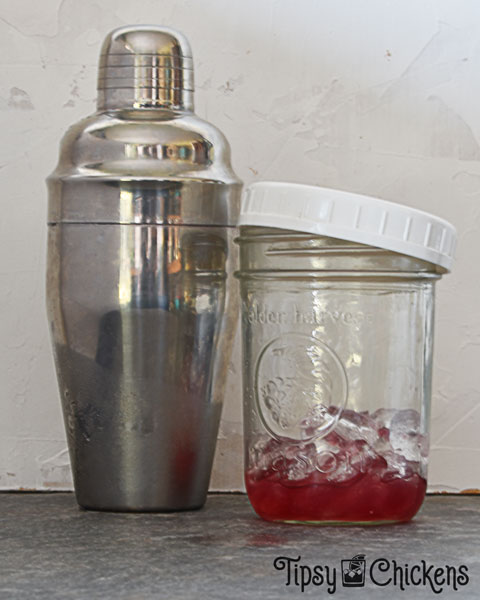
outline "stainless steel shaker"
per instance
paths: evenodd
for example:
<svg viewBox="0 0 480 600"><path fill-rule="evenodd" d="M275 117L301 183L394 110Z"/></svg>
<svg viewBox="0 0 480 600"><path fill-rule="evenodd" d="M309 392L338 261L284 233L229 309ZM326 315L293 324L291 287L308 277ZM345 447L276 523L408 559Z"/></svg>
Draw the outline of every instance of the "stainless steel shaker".
<svg viewBox="0 0 480 600"><path fill-rule="evenodd" d="M236 314L235 294L230 294L233 244L241 184L231 168L229 145L220 131L193 113L193 62L190 47L183 35L163 26L133 26L116 29L106 37L100 56L97 112L70 128L62 142L58 166L49 179L47 305L78 504L89 509L131 511L180 510L202 507L206 498L220 416L224 381Z"/></svg>

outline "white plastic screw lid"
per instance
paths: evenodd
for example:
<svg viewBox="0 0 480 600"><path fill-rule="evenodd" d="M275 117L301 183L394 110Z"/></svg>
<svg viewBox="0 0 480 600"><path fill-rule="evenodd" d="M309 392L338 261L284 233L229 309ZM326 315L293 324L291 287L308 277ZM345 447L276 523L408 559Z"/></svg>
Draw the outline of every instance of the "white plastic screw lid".
<svg viewBox="0 0 480 600"><path fill-rule="evenodd" d="M280 228L305 232L347 240L385 249L424 260L450 270L452 266L457 237L455 228L447 221L425 212L387 201L371 197L338 190L300 184L276 182L257 182L248 187L243 198L239 226L245 225Z"/></svg>

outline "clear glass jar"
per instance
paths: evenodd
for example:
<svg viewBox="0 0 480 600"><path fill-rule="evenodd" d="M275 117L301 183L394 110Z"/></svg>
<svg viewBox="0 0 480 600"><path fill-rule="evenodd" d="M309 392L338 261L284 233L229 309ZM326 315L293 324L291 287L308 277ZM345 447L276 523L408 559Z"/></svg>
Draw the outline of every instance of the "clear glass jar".
<svg viewBox="0 0 480 600"><path fill-rule="evenodd" d="M353 242L277 228L243 226L239 237L241 270L237 274L241 284L244 373L245 482L250 502L258 515L270 521L325 523L390 523L410 520L420 509L426 489L433 332L434 284L445 270L437 265L390 251Z"/></svg>

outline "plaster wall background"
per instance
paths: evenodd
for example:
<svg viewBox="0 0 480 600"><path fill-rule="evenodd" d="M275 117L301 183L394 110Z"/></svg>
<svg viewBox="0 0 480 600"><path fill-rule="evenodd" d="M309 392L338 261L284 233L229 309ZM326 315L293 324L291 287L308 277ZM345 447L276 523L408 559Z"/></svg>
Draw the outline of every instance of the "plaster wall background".
<svg viewBox="0 0 480 600"><path fill-rule="evenodd" d="M457 261L452 274L438 284L431 450L430 491L458 491L480 487L480 268L480 4L472 0L230 0L82 0L24 0L20 2L0 0L0 176L2 216L0 223L0 489L66 489L72 486L44 307L44 283L46 232L46 191L44 180L56 164L59 141L68 126L94 110L97 56L104 36L111 28L130 23L162 23L184 31L192 44L196 68L196 112L222 129L232 145L234 166L245 183L264 178L319 184L374 195L430 211L453 222L459 233ZM231 367L212 483L213 490L243 490L239 351L238 342Z"/></svg>

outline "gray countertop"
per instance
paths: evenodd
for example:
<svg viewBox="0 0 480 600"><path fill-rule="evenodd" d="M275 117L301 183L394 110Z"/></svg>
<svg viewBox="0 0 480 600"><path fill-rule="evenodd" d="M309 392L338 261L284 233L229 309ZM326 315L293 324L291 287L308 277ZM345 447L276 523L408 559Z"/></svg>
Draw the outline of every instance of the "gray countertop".
<svg viewBox="0 0 480 600"><path fill-rule="evenodd" d="M184 600L219 599L224 600L294 598L307 597L344 599L359 598L480 598L480 496L429 496L420 514L409 524L378 527L314 527L268 523L256 518L245 495L215 494L210 496L204 509L193 512L161 514L131 514L88 512L78 508L72 494L1 493L0 498L0 599L25 599L167 599ZM343 587L342 582L343 561L358 554L365 554L365 588ZM406 585L406 573L413 576L414 584Z"/></svg>

